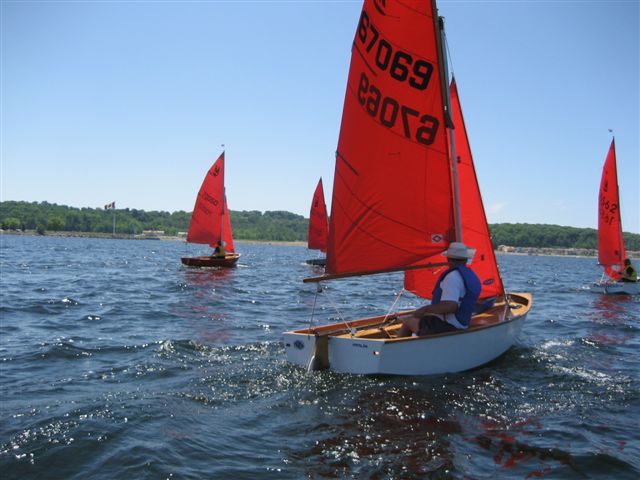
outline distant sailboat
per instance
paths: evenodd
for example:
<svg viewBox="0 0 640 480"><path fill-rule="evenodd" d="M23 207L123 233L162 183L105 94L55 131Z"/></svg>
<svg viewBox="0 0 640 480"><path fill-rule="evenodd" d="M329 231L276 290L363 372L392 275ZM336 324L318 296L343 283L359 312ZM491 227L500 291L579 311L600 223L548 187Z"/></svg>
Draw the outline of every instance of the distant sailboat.
<svg viewBox="0 0 640 480"><path fill-rule="evenodd" d="M182 257L181 260L184 265L196 267L234 267L241 254L235 253L229 213L226 200L224 181L224 151L207 173L197 196L187 236L187 243L209 244L213 249L221 241L225 251L224 256L210 256Z"/></svg>
<svg viewBox="0 0 640 480"><path fill-rule="evenodd" d="M600 281L595 283L591 289L597 292L607 294L640 294L640 283L619 281L626 254L622 228L617 171L617 167L615 147L615 141L613 139L604 165L601 180L598 205L598 263L604 267L603 275Z"/></svg>
<svg viewBox="0 0 640 480"><path fill-rule="evenodd" d="M354 43L337 152L327 253L326 275L305 281L316 281L405 270L405 289L429 299L435 278L433 270L443 265L437 260L450 243L463 240L478 251L470 266L479 274L483 285L481 298L497 297L493 306L474 316L468 329L440 334L414 337L397 337L399 327L385 315L291 331L283 334L289 362L312 368L328 368L341 372L367 374L429 375L469 370L497 358L514 344L532 304L530 293L505 295L492 251L482 204L455 86L449 92L444 44L443 20L438 17L434 1L408 4L404 2L365 0ZM457 144L461 144L460 157L455 153Z"/></svg>
<svg viewBox="0 0 640 480"><path fill-rule="evenodd" d="M328 220L323 188L322 179L320 179L317 185L312 201L310 212L310 216L308 232L308 249L312 250L314 249L326 253L327 249L328 233ZM322 257L320 258L306 260L307 264L319 266L325 266L326 259Z"/></svg>

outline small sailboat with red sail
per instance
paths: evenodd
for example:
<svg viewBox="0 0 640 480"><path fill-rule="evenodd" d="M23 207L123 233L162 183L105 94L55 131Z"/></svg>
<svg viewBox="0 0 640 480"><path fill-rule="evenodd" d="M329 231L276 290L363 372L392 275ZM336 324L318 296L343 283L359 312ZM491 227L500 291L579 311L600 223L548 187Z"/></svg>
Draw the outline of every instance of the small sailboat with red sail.
<svg viewBox="0 0 640 480"><path fill-rule="evenodd" d="M496 263L462 115L456 84L448 82L443 20L437 14L435 1L414 2L365 0L354 40L336 159L325 274L304 282L322 282L341 278L404 271L404 289L429 300L443 264L441 254L451 243L463 242L477 250L469 266L481 280L482 312L474 314L468 328L440 334L400 337L397 316L413 312L390 312L384 315L317 326L284 332L284 340L288 361L312 369L328 368L339 372L363 374L432 375L467 370L490 362L504 353L514 344L532 304L530 293L506 293Z"/></svg>
<svg viewBox="0 0 640 480"><path fill-rule="evenodd" d="M208 171L199 190L192 215L186 241L190 243L207 244L214 248L218 247L218 252L207 256L181 257L182 264L193 267L234 267L241 254L235 252L233 237L224 186L225 156L224 151ZM221 251L219 246L224 247Z"/></svg>
<svg viewBox="0 0 640 480"><path fill-rule="evenodd" d="M598 262L603 268L602 278L591 287L593 292L608 294L640 294L640 282L623 281L621 274L625 268L624 262L626 258L626 252L622 228L617 169L615 142L613 138L603 168L599 192L598 211Z"/></svg>
<svg viewBox="0 0 640 480"><path fill-rule="evenodd" d="M328 221L327 210L325 202L322 179L320 178L313 196L310 212L310 217L308 231L308 249L313 250L317 250L326 254L327 249L328 235ZM327 260L323 257L307 260L306 263L311 265L324 267Z"/></svg>

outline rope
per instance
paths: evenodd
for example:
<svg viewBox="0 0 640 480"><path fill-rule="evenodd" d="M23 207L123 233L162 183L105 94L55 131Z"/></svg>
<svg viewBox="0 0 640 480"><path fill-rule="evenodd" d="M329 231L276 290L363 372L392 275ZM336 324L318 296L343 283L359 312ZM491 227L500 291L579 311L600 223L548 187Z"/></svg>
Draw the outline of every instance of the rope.
<svg viewBox="0 0 640 480"><path fill-rule="evenodd" d="M395 307L398 302L403 294L406 290L402 288L397 295L396 298L390 307L383 320L383 323L385 323L389 317L390 317L393 311L395 311Z"/></svg>
<svg viewBox="0 0 640 480"><path fill-rule="evenodd" d="M327 290L324 290L319 281L317 287L309 323L309 330L311 329L317 301L319 293L324 292L330 305L335 311L339 321L344 322L347 328L351 330L351 336L355 335L355 327L351 327L348 320L346 320L338 307ZM389 309L385 315L382 324L385 324L392 315L398 302L406 290L403 287L398 293L395 298Z"/></svg>
<svg viewBox="0 0 640 480"><path fill-rule="evenodd" d="M333 301L328 291L323 288L321 282L318 282L312 310L311 317L309 323L309 330L311 327L317 302L318 294L324 292L327 299L330 305L336 312L339 321L343 321L349 329L349 323L344 317L339 309Z"/></svg>
<svg viewBox="0 0 640 480"><path fill-rule="evenodd" d="M308 330L311 330L312 326L313 319L318 296L318 294L322 292L323 291L322 286L318 283L314 299L313 305L309 322L309 325Z"/></svg>

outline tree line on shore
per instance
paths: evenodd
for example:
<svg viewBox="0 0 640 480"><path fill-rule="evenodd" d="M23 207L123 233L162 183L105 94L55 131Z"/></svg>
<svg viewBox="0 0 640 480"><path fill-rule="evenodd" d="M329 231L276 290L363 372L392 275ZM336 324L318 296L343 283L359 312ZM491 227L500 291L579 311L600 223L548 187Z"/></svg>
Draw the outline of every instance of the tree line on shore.
<svg viewBox="0 0 640 480"><path fill-rule="evenodd" d="M133 209L106 210L97 208L77 208L43 202L0 201L0 227L4 230L34 230L41 234L48 232L79 232L108 234L113 232L115 214L115 232L120 235L135 235L147 230L164 231L164 235L175 236L187 231L192 212L178 211L172 213L161 211L148 211ZM489 225L494 246L572 248L597 249L597 233L595 229L539 224L502 223ZM284 211L230 211L234 238L241 240L292 241L307 241L308 219L300 215ZM640 235L624 232L625 243L628 250L640 250Z"/></svg>

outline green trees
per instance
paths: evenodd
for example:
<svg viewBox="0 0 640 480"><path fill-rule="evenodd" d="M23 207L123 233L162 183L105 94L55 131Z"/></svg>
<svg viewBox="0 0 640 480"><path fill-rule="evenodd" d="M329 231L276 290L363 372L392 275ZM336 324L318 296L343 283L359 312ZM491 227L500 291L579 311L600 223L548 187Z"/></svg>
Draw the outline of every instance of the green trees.
<svg viewBox="0 0 640 480"><path fill-rule="evenodd" d="M0 203L0 226L5 230L36 230L43 235L47 231L58 231L81 232L110 234L113 230L113 216L115 212L116 234L132 235L140 234L145 230L162 230L167 235L175 236L180 232L187 232L192 212L178 211L172 213L161 211L146 211L133 209L104 210L100 208L76 208L41 202L23 202L8 201ZM231 211L230 215L235 238L250 240L295 241L306 241L308 220L301 216L289 212L279 211L262 213L258 211Z"/></svg>
<svg viewBox="0 0 640 480"><path fill-rule="evenodd" d="M494 247L501 245L506 245L518 247L543 247L574 248L597 249L597 231L593 229L541 224L516 224L507 223L490 225ZM640 250L640 235L624 232L626 248L630 250Z"/></svg>
<svg viewBox="0 0 640 480"><path fill-rule="evenodd" d="M5 230L36 230L41 233L47 231L91 232L109 234L113 231L113 210L104 210L100 208L76 208L41 202L23 202L7 201L0 203L0 227ZM597 232L593 229L580 228L541 224L524 224L504 223L490 225L494 247L505 245L520 247L539 247L582 248L593 249L597 248ZM306 241L308 225L308 219L296 214L284 211L230 211L231 221L235 238L241 240L290 241ZM139 234L144 230L163 230L165 234L173 236L187 231L192 212L178 211L172 213L160 211L146 211L134 209L119 209L115 211L116 221L116 234L132 235ZM640 251L640 234L625 233L625 242L628 250Z"/></svg>

